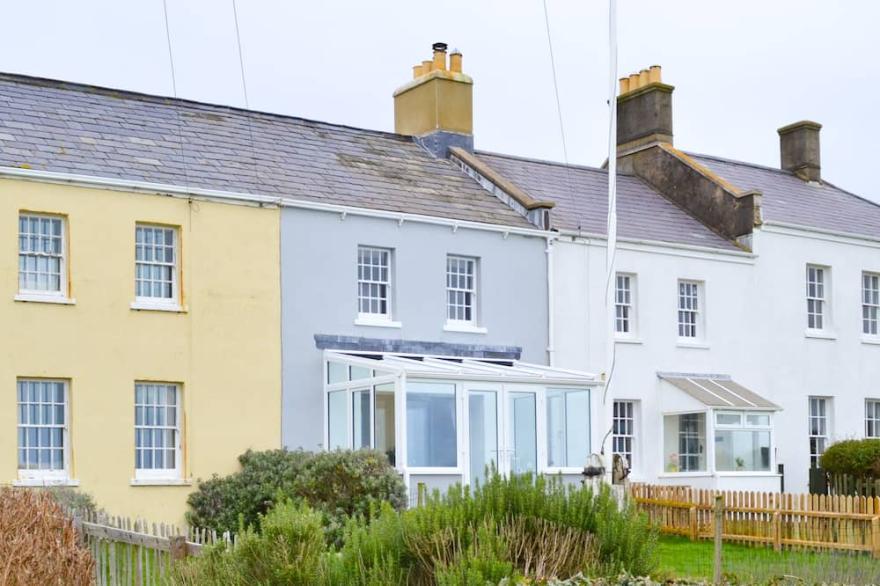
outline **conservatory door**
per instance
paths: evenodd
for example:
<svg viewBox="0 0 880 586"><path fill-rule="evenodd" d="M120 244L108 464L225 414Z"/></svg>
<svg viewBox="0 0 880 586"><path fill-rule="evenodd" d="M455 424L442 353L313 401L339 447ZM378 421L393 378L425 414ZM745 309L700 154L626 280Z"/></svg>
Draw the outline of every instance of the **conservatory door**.
<svg viewBox="0 0 880 586"><path fill-rule="evenodd" d="M500 388L489 388L485 387L468 388L466 393L467 401L468 463L468 481L472 483L478 482L482 485L485 481L487 470L492 469L498 470L499 466L498 457L498 404L500 392Z"/></svg>

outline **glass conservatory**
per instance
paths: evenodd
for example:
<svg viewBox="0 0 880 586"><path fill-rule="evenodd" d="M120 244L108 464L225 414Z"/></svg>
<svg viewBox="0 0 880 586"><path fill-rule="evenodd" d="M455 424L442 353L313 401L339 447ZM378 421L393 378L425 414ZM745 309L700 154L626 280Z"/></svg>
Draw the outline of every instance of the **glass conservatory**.
<svg viewBox="0 0 880 586"><path fill-rule="evenodd" d="M686 476L693 478L705 477L715 479L711 486L719 485L717 478L727 477L723 484L728 487L767 487L772 490L778 488L773 427L773 417L780 407L727 377L719 375L695 375L659 374L664 384L661 395L664 406L662 420L663 437L662 446L663 475L669 478Z"/></svg>
<svg viewBox="0 0 880 586"><path fill-rule="evenodd" d="M601 440L599 426L592 424L599 412L600 393L595 391L600 383L595 375L509 360L326 350L324 354L325 388L324 445L331 449L374 448L385 453L411 488L417 481L438 489L455 482L480 481L490 466L504 473L534 472L580 474L590 452Z"/></svg>

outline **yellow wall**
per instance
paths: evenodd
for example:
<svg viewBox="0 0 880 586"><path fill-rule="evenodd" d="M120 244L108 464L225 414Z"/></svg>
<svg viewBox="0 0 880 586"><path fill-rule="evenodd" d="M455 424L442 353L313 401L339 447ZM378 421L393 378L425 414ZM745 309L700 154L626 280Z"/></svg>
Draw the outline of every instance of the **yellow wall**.
<svg viewBox="0 0 880 586"><path fill-rule="evenodd" d="M0 484L17 480L16 381L19 377L63 378L69 381L70 475L110 513L141 517L154 521L182 522L186 496L195 486L195 480L237 470L237 456L248 448L280 448L280 338L279 209L265 208L0 178ZM183 486L131 486L134 475L134 383L143 380L175 382L182 386L184 423L184 477L194 482ZM21 210L61 214L67 217L69 291L75 306L13 301L18 289L18 217ZM179 226L183 313L133 310L135 258L134 241L136 221Z"/></svg>

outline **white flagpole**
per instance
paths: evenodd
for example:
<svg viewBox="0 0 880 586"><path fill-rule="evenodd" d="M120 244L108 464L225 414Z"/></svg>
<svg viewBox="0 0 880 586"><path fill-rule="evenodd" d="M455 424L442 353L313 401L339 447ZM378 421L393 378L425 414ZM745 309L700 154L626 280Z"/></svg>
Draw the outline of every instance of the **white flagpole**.
<svg viewBox="0 0 880 586"><path fill-rule="evenodd" d="M608 427L602 443L602 450L605 455L606 470L610 472L612 461L611 450L605 451L605 443L612 430L613 402L608 395L609 388L613 379L615 364L615 301L616 283L615 262L617 239L616 182L617 164L616 141L617 127L617 27L616 0L609 0L609 70L608 89L609 121L608 148L608 192L606 266L605 308L607 321L606 328L606 338L607 348L606 352L605 385L603 396L603 409Z"/></svg>

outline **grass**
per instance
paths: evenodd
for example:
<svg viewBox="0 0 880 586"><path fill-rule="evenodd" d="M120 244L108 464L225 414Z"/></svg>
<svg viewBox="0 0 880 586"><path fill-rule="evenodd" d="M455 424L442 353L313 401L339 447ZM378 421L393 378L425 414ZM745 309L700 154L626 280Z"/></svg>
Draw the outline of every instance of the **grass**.
<svg viewBox="0 0 880 586"><path fill-rule="evenodd" d="M731 582L741 584L821 584L826 583L849 584L880 584L880 561L874 560L868 555L842 552L807 552L791 551L775 552L772 548L725 543L723 549L722 572ZM670 536L664 536L659 539L658 548L659 567L657 577L705 580L711 580L713 575L713 543L709 541L691 541L685 538Z"/></svg>

